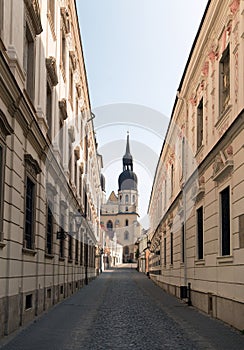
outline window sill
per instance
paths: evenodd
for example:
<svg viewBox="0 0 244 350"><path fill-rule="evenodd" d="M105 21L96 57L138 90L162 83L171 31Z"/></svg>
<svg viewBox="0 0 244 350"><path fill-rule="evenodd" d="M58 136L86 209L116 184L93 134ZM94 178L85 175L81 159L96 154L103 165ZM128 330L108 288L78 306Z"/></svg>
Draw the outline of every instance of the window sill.
<svg viewBox="0 0 244 350"><path fill-rule="evenodd" d="M184 267L185 265L185 263L184 262L180 262L180 267Z"/></svg>
<svg viewBox="0 0 244 350"><path fill-rule="evenodd" d="M37 252L36 250L27 248L22 248L22 253L28 255L35 256Z"/></svg>
<svg viewBox="0 0 244 350"><path fill-rule="evenodd" d="M72 263L73 261L73 259L69 258L68 261L68 263Z"/></svg>
<svg viewBox="0 0 244 350"><path fill-rule="evenodd" d="M78 265L78 261L75 261L75 265Z"/></svg>
<svg viewBox="0 0 244 350"><path fill-rule="evenodd" d="M49 259L53 259L54 257L54 255L53 254L45 253L45 258Z"/></svg>
<svg viewBox="0 0 244 350"><path fill-rule="evenodd" d="M195 260L195 265L200 266L206 265L205 264L205 259L198 259L200 260Z"/></svg>
<svg viewBox="0 0 244 350"><path fill-rule="evenodd" d="M233 259L234 260L232 255L227 255L225 256L217 256L217 260L218 264L224 264L233 263Z"/></svg>
<svg viewBox="0 0 244 350"><path fill-rule="evenodd" d="M63 257L59 257L59 261L62 261L60 262L65 261L65 258Z"/></svg>

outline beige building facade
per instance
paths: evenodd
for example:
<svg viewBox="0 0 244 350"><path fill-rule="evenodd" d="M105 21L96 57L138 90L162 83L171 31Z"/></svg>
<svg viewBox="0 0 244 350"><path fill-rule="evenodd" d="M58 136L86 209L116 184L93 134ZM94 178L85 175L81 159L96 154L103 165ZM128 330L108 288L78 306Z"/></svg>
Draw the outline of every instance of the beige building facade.
<svg viewBox="0 0 244 350"><path fill-rule="evenodd" d="M208 4L188 60L177 94L165 140L160 156L155 175L149 206L151 225L149 236L151 242L149 267L151 276L163 289L178 297L186 297L190 303L207 313L228 323L239 329L244 329L244 152L243 144L244 136L244 0L210 0ZM185 289L180 287L188 287L187 295L184 295Z"/></svg>
<svg viewBox="0 0 244 350"><path fill-rule="evenodd" d="M102 197L100 181L101 157L97 153L90 102L75 2L74 0L0 0L0 174L0 337L10 333L56 303L70 295L96 276L97 259L96 252L100 234L100 205Z"/></svg>

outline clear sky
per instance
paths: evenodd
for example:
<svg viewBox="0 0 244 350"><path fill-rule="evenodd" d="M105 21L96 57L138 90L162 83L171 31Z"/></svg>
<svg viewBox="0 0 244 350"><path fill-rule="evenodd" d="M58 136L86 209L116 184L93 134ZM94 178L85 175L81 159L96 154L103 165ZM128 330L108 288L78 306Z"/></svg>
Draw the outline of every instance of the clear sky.
<svg viewBox="0 0 244 350"><path fill-rule="evenodd" d="M140 198L139 210L142 219L146 215L154 173L178 87L198 28L208 0L77 0L77 5L92 109L96 116L94 123L99 149L104 158L104 172L106 179L107 196L113 190L118 191L117 179L122 169L122 158L125 151L126 132L130 131L131 151L134 158L135 170L138 176L138 183Z"/></svg>

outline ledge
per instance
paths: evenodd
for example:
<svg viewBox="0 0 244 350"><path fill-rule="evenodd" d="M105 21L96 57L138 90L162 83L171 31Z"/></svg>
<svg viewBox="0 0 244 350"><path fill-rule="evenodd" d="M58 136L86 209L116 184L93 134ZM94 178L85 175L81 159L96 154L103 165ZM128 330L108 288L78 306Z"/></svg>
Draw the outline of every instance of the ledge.
<svg viewBox="0 0 244 350"><path fill-rule="evenodd" d="M65 260L65 258L63 257L59 257L59 261L64 262Z"/></svg>
<svg viewBox="0 0 244 350"><path fill-rule="evenodd" d="M0 242L0 249L4 248L6 245L7 244L1 241Z"/></svg>
<svg viewBox="0 0 244 350"><path fill-rule="evenodd" d="M54 255L53 254L45 253L45 258L49 259L53 259L54 257Z"/></svg>
<svg viewBox="0 0 244 350"><path fill-rule="evenodd" d="M233 160L226 160L225 164L221 169L220 168L218 172L213 175L213 180L218 182L222 178L230 174L232 170L234 165Z"/></svg>
<svg viewBox="0 0 244 350"><path fill-rule="evenodd" d="M200 266L204 266L205 264L205 259L200 259L202 260L198 259L200 260L195 260L195 265Z"/></svg>
<svg viewBox="0 0 244 350"><path fill-rule="evenodd" d="M27 255L34 256L36 255L37 251L33 249L23 248L22 249L22 253Z"/></svg>
<svg viewBox="0 0 244 350"><path fill-rule="evenodd" d="M234 260L232 255L228 255L224 256L217 256L217 260L218 264L224 264L233 263Z"/></svg>

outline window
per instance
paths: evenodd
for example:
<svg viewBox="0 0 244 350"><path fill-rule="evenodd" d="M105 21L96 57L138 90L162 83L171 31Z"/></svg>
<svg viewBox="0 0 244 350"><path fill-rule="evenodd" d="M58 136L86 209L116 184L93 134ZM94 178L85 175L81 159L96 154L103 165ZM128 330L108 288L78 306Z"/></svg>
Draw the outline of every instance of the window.
<svg viewBox="0 0 244 350"><path fill-rule="evenodd" d="M83 243L81 239L80 246L80 265L83 265Z"/></svg>
<svg viewBox="0 0 244 350"><path fill-rule="evenodd" d="M198 260L203 259L203 207L200 207L197 211L197 258L200 259Z"/></svg>
<svg viewBox="0 0 244 350"><path fill-rule="evenodd" d="M125 195L125 202L128 203L129 201L129 196L127 195Z"/></svg>
<svg viewBox="0 0 244 350"><path fill-rule="evenodd" d="M182 174L182 178L184 175L184 171L185 155L185 137L182 138L181 151L181 162Z"/></svg>
<svg viewBox="0 0 244 350"><path fill-rule="evenodd" d="M132 199L133 197L132 202L135 203L135 195L133 195Z"/></svg>
<svg viewBox="0 0 244 350"><path fill-rule="evenodd" d="M77 238L75 241L75 261L78 265L78 261L79 247L79 242Z"/></svg>
<svg viewBox="0 0 244 350"><path fill-rule="evenodd" d="M220 113L224 112L226 109L229 103L230 97L230 55L229 44L223 53L220 61L219 74L219 80L220 100Z"/></svg>
<svg viewBox="0 0 244 350"><path fill-rule="evenodd" d="M52 254L53 236L53 203L49 201L48 200L47 207L47 224L46 241L46 250L47 254Z"/></svg>
<svg viewBox="0 0 244 350"><path fill-rule="evenodd" d="M73 75L73 66L71 58L70 57L69 72L69 98L72 109L73 107L73 82L74 84Z"/></svg>
<svg viewBox="0 0 244 350"><path fill-rule="evenodd" d="M65 214L61 213L60 218L60 230L61 234L60 245L60 250L59 254L60 258L64 258L64 215Z"/></svg>
<svg viewBox="0 0 244 350"><path fill-rule="evenodd" d="M60 119L59 130L59 143L60 159L62 165L63 163L63 154L64 150L63 133L64 129L63 127L63 123Z"/></svg>
<svg viewBox="0 0 244 350"><path fill-rule="evenodd" d="M24 247L28 249L33 249L34 247L34 211L35 191L35 185L33 181L28 177L27 176L26 185L26 197L25 218L25 222L24 243Z"/></svg>
<svg viewBox="0 0 244 350"><path fill-rule="evenodd" d="M127 218L125 221L125 226L128 226L129 224L129 220Z"/></svg>
<svg viewBox="0 0 244 350"><path fill-rule="evenodd" d="M164 208L166 208L167 200L167 181L165 177L164 188Z"/></svg>
<svg viewBox="0 0 244 350"><path fill-rule="evenodd" d="M202 146L203 140L203 100L202 98L197 108L197 149L198 149Z"/></svg>
<svg viewBox="0 0 244 350"><path fill-rule="evenodd" d="M126 206L125 211L128 212L128 207L127 208Z"/></svg>
<svg viewBox="0 0 244 350"><path fill-rule="evenodd" d="M173 264L173 234L171 231L170 236L170 262L172 266Z"/></svg>
<svg viewBox="0 0 244 350"><path fill-rule="evenodd" d="M51 137L52 133L52 90L49 84L50 83L47 83L46 92L46 117L48 128L48 135L51 141L52 135Z"/></svg>
<svg viewBox="0 0 244 350"><path fill-rule="evenodd" d="M225 188L220 194L221 200L221 238L222 254L223 256L228 255L230 255L230 194L229 187Z"/></svg>
<svg viewBox="0 0 244 350"><path fill-rule="evenodd" d="M166 267L166 261L167 263L166 258L166 237L164 237L164 264Z"/></svg>
<svg viewBox="0 0 244 350"><path fill-rule="evenodd" d="M181 233L182 249L182 259L181 259L184 264L185 258L185 229L184 222L181 227Z"/></svg>
<svg viewBox="0 0 244 350"><path fill-rule="evenodd" d="M71 235L72 235L72 231L73 227L72 228L72 224L70 221L69 228L68 243L68 258L69 262L72 262L73 258L73 239ZM71 217L70 220L71 222Z"/></svg>
<svg viewBox="0 0 244 350"><path fill-rule="evenodd" d="M125 231L124 236L124 240L128 240L129 238L129 232L127 231Z"/></svg>
<svg viewBox="0 0 244 350"><path fill-rule="evenodd" d="M174 166L172 163L171 168L171 196L173 196L174 181Z"/></svg>
<svg viewBox="0 0 244 350"><path fill-rule="evenodd" d="M107 223L107 227L108 231L112 231L113 229L113 224L111 220L110 219Z"/></svg>
<svg viewBox="0 0 244 350"><path fill-rule="evenodd" d="M31 33L31 31L27 23L26 22L25 35L24 58L24 68L26 75L26 90L29 96L32 101L34 100L34 80L35 68L34 70L35 64L35 60L34 49L35 51L34 39Z"/></svg>
<svg viewBox="0 0 244 350"><path fill-rule="evenodd" d="M32 307L32 294L28 294L30 295L26 295L25 306L25 310L33 308Z"/></svg>

